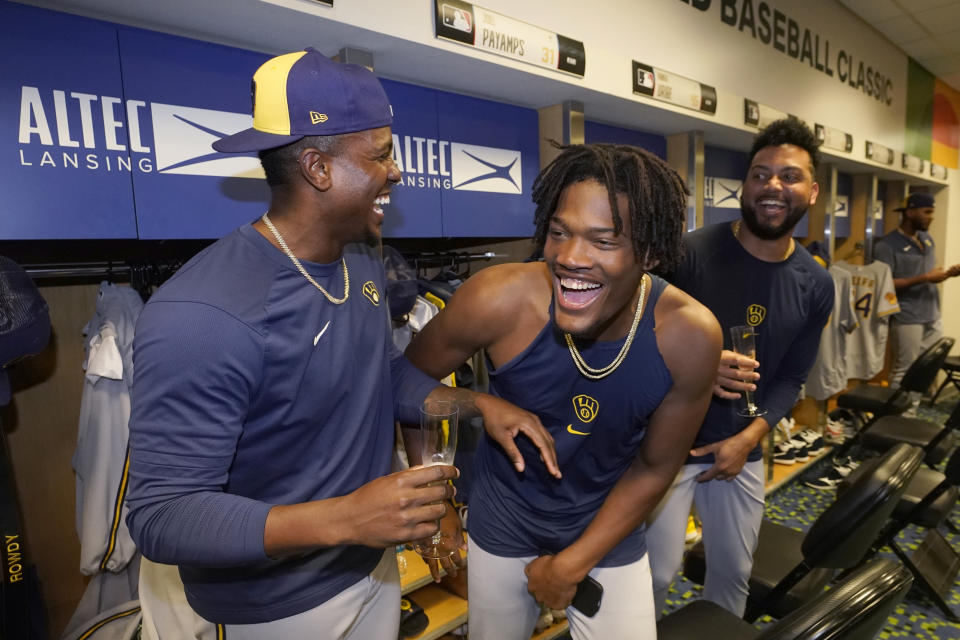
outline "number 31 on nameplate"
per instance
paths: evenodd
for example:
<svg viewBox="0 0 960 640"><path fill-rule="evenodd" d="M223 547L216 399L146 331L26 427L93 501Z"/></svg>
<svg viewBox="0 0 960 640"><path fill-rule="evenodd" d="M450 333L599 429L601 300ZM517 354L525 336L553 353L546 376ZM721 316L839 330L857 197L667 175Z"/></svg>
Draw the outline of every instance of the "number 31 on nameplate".
<svg viewBox="0 0 960 640"><path fill-rule="evenodd" d="M556 57L557 53L555 49L545 46L541 46L541 62L552 67L556 67Z"/></svg>

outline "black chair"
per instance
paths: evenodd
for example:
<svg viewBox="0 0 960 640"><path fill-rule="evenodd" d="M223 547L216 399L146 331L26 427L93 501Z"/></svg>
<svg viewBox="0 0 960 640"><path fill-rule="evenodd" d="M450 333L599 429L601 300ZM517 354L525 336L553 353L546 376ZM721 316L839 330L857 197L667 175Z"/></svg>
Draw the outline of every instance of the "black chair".
<svg viewBox="0 0 960 640"><path fill-rule="evenodd" d="M867 563L783 618L760 630L714 603L703 600L697 600L664 617L657 625L658 640L687 640L698 638L718 640L872 640L880 632L894 608L902 601L913 580L911 573L901 564L889 558L880 558Z"/></svg>
<svg viewBox="0 0 960 640"><path fill-rule="evenodd" d="M917 470L922 464L923 450L901 442L879 457L877 463L868 473L864 473L820 515L806 533L765 520L761 525L757 549L754 554L745 619L751 622L764 612L781 618L816 596L833 577L837 570L849 569L859 564L867 554ZM699 543L687 553L683 569L687 578L702 583L705 575L705 562L703 545Z"/></svg>
<svg viewBox="0 0 960 640"><path fill-rule="evenodd" d="M943 473L926 468L920 468L911 480L893 512L891 519L878 536L877 541L872 545L871 553L875 553L885 546L890 547L916 578L916 583L951 621L960 623L960 619L946 601L960 569L960 557L936 528L945 522L960 495L960 449L956 449L950 457ZM928 529L926 536L912 556L908 557L905 552L897 543L896 537L909 524ZM874 461L866 461L838 486L838 495L846 491L860 473L869 473Z"/></svg>
<svg viewBox="0 0 960 640"><path fill-rule="evenodd" d="M874 423L886 417L902 414L910 405L910 392L924 393L932 385L942 365L954 344L954 338L942 337L921 354L910 366L903 376L900 386L896 388L865 384L859 386L837 397L837 406L858 413L861 419L862 426L856 435L838 448L834 455L842 456L856 443L860 441L862 434L873 427ZM890 427L890 434L900 433L898 428ZM911 441L890 438L894 441ZM867 413L872 414L870 418L865 417ZM889 443L880 449L888 448Z"/></svg>
<svg viewBox="0 0 960 640"><path fill-rule="evenodd" d="M931 400L931 403L935 403L940 393L947 385L951 383L960 391L960 356L948 356L945 360L941 368L946 376L944 380L938 388Z"/></svg>
<svg viewBox="0 0 960 640"><path fill-rule="evenodd" d="M956 445L956 433L960 426L960 403L959 401L944 424L920 418L910 418L899 415L888 415L875 420L859 431L859 443L869 449L876 451L885 451L898 442L905 442L925 449L925 462L932 467L943 461Z"/></svg>

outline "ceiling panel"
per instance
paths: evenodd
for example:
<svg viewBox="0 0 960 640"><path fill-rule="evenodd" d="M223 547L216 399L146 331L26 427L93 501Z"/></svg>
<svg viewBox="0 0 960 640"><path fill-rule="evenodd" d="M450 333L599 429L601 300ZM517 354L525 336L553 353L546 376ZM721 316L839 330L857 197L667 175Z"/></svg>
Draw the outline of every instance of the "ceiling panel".
<svg viewBox="0 0 960 640"><path fill-rule="evenodd" d="M960 50L960 0L837 0L898 46L908 55L953 88L960 91L960 56L956 55Z"/></svg>
<svg viewBox="0 0 960 640"><path fill-rule="evenodd" d="M942 56L928 59L924 61L929 71L938 76L944 76L956 73L956 69L960 69L960 54L952 54L954 55Z"/></svg>
<svg viewBox="0 0 960 640"><path fill-rule="evenodd" d="M874 23L873 26L895 44L899 44L914 41L930 35L910 16L905 15Z"/></svg>
<svg viewBox="0 0 960 640"><path fill-rule="evenodd" d="M916 12L914 16L919 24L931 34L943 34L955 31L960 23L960 2L956 2L945 6L925 11Z"/></svg>
<svg viewBox="0 0 960 640"><path fill-rule="evenodd" d="M852 11L857 14L864 20L870 23L878 22L899 16L904 15L904 12L891 0L840 0L842 4L846 6Z"/></svg>
<svg viewBox="0 0 960 640"><path fill-rule="evenodd" d="M957 4L957 0L896 0L896 4L904 8L909 13L913 13L944 6L955 4Z"/></svg>
<svg viewBox="0 0 960 640"><path fill-rule="evenodd" d="M943 45L934 38L929 37L925 37L915 41L903 43L899 46L909 55L918 60L930 57L934 57L944 54Z"/></svg>

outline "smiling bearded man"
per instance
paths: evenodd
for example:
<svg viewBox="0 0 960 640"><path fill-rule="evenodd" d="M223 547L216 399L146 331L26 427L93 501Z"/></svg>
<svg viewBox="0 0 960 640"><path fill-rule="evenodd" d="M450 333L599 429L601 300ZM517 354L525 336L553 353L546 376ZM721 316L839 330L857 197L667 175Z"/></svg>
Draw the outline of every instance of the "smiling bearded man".
<svg viewBox="0 0 960 640"><path fill-rule="evenodd" d="M545 262L494 266L469 279L408 347L407 357L435 378L446 375L482 348L489 359L491 392L537 415L554 439L562 480L531 464L523 475L516 472L504 450L486 436L479 445L469 507L470 542L468 571L469 627L472 640L528 640L542 602L554 609L566 608L574 640L655 637L655 627L650 575L642 524L670 483L684 459L709 403L720 351L719 327L707 308L647 271L658 264L671 266L679 260L687 198L681 179L663 161L638 148L598 144L566 147L534 182L536 242L543 250ZM598 613L590 617L570 606L579 583L590 575L604 590ZM528 442L516 440L525 457L536 455Z"/></svg>
<svg viewBox="0 0 960 640"><path fill-rule="evenodd" d="M821 332L833 307L834 289L830 275L791 236L794 227L817 198L819 188L814 178L818 154L816 138L807 126L793 118L775 121L757 135L750 153L750 166L743 185L741 220L713 225L687 234L685 259L666 279L709 307L723 328L725 345L730 346L729 327L744 325L754 326L757 335L756 360L724 349L711 405L686 464L648 524L648 539L658 613L662 613L667 590L679 567L683 553L684 533L692 501L703 524L707 566L704 597L740 616L744 614L749 576L764 505L764 481L760 442L769 429L791 411L817 353ZM741 391L756 390L756 402L767 414L753 419L738 417L734 405Z"/></svg>

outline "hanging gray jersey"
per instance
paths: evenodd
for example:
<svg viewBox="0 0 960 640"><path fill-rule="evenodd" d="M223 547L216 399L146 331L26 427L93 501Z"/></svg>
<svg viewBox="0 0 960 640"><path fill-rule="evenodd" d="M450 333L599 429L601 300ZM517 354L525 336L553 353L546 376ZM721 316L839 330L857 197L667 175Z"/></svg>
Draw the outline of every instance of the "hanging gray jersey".
<svg viewBox="0 0 960 640"><path fill-rule="evenodd" d="M855 265L844 262L838 262L834 265L851 272L855 310L860 325L849 337L846 344L847 378L868 380L872 378L883 370L890 316L900 311L890 268L886 263L875 261L868 265Z"/></svg>
<svg viewBox="0 0 960 640"><path fill-rule="evenodd" d="M111 629L123 628L123 625L111 619L111 615L103 615L107 612L127 611L132 608L131 603L138 605L138 588L141 556L138 552L120 572L103 571L97 572L91 577L83 594L70 620L66 626L63 637L76 637L82 640L88 637L76 630L89 630L97 628L97 633L90 638L109 637L100 635L106 631L99 631L99 624L107 620Z"/></svg>
<svg viewBox="0 0 960 640"><path fill-rule="evenodd" d="M87 621L81 626L64 634L60 640L137 640L140 636L140 627L142 619L141 609L138 600L132 600L115 607Z"/></svg>
<svg viewBox="0 0 960 640"><path fill-rule="evenodd" d="M853 277L850 271L834 265L828 271L834 282L835 298L834 309L821 335L817 357L807 377L805 390L807 395L817 400L824 400L844 390L849 376L846 358L846 345L849 335L860 326L854 306L855 302L852 281Z"/></svg>
<svg viewBox="0 0 960 640"><path fill-rule="evenodd" d="M128 422L130 413L130 388L133 377L133 343L135 324L144 304L138 293L129 287L103 282L100 287L94 315L84 328L86 356L77 445L72 461L76 476L76 526L81 545L80 571L88 576L102 570L119 571L128 563L136 550L126 525L126 507L124 503L127 479Z"/></svg>

